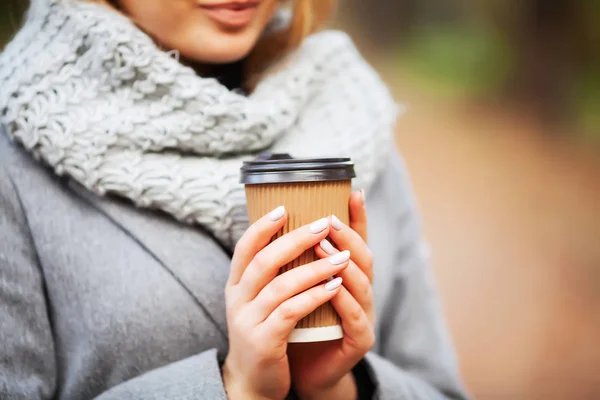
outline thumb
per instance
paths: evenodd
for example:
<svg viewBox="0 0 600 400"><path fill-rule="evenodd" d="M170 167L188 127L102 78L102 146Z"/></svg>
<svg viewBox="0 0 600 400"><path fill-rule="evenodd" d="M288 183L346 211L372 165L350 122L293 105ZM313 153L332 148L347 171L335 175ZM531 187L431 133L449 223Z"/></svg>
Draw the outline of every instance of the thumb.
<svg viewBox="0 0 600 400"><path fill-rule="evenodd" d="M365 204L365 199L364 190L360 190L353 193L350 197L349 202L350 228L357 232L366 243L367 241L367 218Z"/></svg>

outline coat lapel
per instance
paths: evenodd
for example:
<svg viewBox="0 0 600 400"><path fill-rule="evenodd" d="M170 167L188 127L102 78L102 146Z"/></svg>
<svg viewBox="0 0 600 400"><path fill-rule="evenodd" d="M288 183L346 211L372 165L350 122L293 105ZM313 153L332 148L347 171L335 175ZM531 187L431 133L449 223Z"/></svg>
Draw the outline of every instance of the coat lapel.
<svg viewBox="0 0 600 400"><path fill-rule="evenodd" d="M137 208L133 204L113 198L102 198L94 195L78 184L71 180L70 185L73 189L124 231L135 241L153 256L161 267L166 269L197 302L222 335L227 338L224 290L230 267L230 256L222 249L212 237L199 228L180 223L159 212Z"/></svg>

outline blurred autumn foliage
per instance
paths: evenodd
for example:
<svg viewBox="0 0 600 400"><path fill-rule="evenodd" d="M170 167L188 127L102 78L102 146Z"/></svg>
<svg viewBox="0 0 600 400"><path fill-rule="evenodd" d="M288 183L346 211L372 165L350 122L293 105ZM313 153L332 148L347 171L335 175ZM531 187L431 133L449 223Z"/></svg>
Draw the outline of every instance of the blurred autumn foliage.
<svg viewBox="0 0 600 400"><path fill-rule="evenodd" d="M432 88L456 95L504 102L516 107L524 108L552 126L559 125L574 134L585 134L600 139L600 87L600 1L542 0L461 0L450 2L438 0L344 0L342 10L346 20L350 20L369 47L380 49L384 53L394 56L399 68L409 69L415 78Z"/></svg>

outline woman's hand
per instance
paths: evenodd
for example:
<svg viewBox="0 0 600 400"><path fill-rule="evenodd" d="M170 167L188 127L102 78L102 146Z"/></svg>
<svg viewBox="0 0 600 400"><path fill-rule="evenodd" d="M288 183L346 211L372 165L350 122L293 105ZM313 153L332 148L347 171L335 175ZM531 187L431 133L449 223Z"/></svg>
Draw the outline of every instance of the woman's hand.
<svg viewBox="0 0 600 400"><path fill-rule="evenodd" d="M343 271L349 264L349 253L316 261L294 269L278 276L279 269L325 238L330 233L330 222L325 218L295 230L269 243L271 239L283 226L287 217L284 207L279 207L253 224L238 242L232 259L230 275L225 289L229 340L229 352L223 366L223 378L226 391L230 400L247 399L283 399L289 391L291 382L287 353L288 337L298 321L337 295L341 289L339 280L332 284L321 284L326 279Z"/></svg>
<svg viewBox="0 0 600 400"><path fill-rule="evenodd" d="M328 234L336 246L325 239L314 249L320 258L332 256L342 250L351 252L352 256L348 267L336 275L342 278L344 283L340 293L330 300L341 318L344 335L343 339L329 342L290 344L288 352L294 388L302 400L325 399L331 400L340 399L352 399L357 397L357 389L351 371L370 349L375 339L373 330L375 321L373 306L372 280L373 276L373 257L367 245L367 222L364 204L364 195L362 191L353 194L349 200L350 216L350 226L345 225L335 217L331 217L332 230Z"/></svg>

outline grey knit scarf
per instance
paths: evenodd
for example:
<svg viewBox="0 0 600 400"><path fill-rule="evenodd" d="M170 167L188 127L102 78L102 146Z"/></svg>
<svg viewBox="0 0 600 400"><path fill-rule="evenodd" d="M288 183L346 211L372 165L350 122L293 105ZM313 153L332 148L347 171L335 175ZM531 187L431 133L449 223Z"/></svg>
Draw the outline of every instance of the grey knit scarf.
<svg viewBox="0 0 600 400"><path fill-rule="evenodd" d="M132 200L138 206L163 210L179 220L202 225L227 246L233 246L247 226L244 192L238 181L240 163L262 151L287 152L296 157L349 156L355 161L358 177L356 186L368 187L378 175L380 156L390 148L397 108L383 82L361 57L347 36L339 32L322 32L309 37L285 62L284 67L265 77L249 96L228 89L216 80L197 76L193 70L179 63L175 53L160 50L153 41L126 18L99 5L73 0L33 0L24 26L0 56L0 121L10 136L59 174L68 176L99 195L112 194Z"/></svg>

